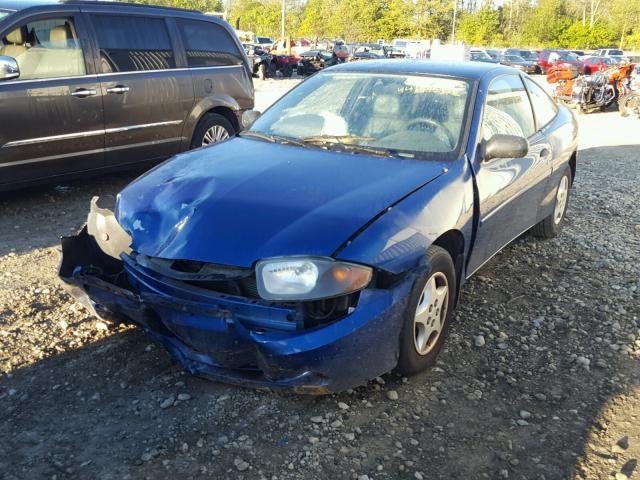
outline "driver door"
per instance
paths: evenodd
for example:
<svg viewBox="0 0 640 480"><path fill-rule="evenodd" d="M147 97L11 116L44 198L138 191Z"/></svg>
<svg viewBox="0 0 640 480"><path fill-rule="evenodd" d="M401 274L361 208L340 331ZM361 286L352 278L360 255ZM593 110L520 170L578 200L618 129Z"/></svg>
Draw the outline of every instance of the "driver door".
<svg viewBox="0 0 640 480"><path fill-rule="evenodd" d="M494 79L489 86L483 116L482 134L485 141L495 134L517 135L528 139L530 147L527 155L520 158L497 158L486 162L480 158L476 163L475 172L479 198L480 219L475 241L467 269L469 275L479 268L502 248L536 223L538 210L542 200L545 183L551 172L551 147L543 133L536 130L536 124L529 96L519 75L503 75Z"/></svg>

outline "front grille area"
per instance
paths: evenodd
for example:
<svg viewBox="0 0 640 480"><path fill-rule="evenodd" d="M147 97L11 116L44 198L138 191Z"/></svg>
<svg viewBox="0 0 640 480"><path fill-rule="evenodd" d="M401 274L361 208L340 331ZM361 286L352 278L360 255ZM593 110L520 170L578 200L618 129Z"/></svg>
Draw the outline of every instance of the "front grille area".
<svg viewBox="0 0 640 480"><path fill-rule="evenodd" d="M252 269L224 266L189 260L172 260L149 257L145 255L133 253L132 255L138 264L165 277L215 292L250 299L260 299L257 289L255 273ZM360 294L357 292L339 297L319 300L292 302L278 302L270 301L269 304L290 307L294 306L299 313L298 328L313 328L328 324L345 317L356 307Z"/></svg>

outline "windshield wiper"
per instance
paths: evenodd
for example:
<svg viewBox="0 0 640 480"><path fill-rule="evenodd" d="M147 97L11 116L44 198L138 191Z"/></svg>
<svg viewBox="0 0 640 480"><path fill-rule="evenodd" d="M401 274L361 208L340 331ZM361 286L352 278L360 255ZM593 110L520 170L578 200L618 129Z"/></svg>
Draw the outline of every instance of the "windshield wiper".
<svg viewBox="0 0 640 480"><path fill-rule="evenodd" d="M309 147L304 142L294 139L287 137L280 136L268 134L258 131L245 131L240 134L240 136L247 136L257 138L273 143L290 144L303 147Z"/></svg>
<svg viewBox="0 0 640 480"><path fill-rule="evenodd" d="M373 147L350 143L347 141L366 141L375 140L375 137L347 135L340 136L328 135L320 135L316 136L302 137L302 141L327 148L333 148L338 145L337 150L344 151L348 151L354 153L365 153L373 155L388 157L399 157L414 158L414 155L410 153L400 152L398 150L379 147Z"/></svg>

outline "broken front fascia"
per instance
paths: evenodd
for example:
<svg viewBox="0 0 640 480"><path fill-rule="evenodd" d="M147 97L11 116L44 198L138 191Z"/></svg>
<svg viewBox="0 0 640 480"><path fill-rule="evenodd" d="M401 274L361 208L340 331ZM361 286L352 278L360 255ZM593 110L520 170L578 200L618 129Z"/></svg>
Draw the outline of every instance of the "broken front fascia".
<svg viewBox="0 0 640 480"><path fill-rule="evenodd" d="M317 328L302 330L296 317L301 314L295 303L280 303L223 294L165 277L137 262L129 247L131 241L110 211L100 208L93 199L88 223L78 235L61 239L63 254L59 273L71 294L98 316L111 321L136 323L155 339L162 343L188 372L207 378L257 388L290 389L298 392L319 394L339 391L366 383L370 379L393 369L397 363L400 333L409 296L415 278L427 268L420 267L390 288L370 287L361 291L357 307L343 318Z"/></svg>

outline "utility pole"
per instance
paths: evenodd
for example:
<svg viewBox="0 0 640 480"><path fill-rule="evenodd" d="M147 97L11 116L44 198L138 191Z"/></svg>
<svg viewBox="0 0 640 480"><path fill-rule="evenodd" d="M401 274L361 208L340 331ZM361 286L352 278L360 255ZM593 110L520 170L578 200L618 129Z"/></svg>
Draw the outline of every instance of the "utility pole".
<svg viewBox="0 0 640 480"><path fill-rule="evenodd" d="M282 0L282 4L281 21L281 36L284 42L285 34L285 0Z"/></svg>
<svg viewBox="0 0 640 480"><path fill-rule="evenodd" d="M456 21L457 14L458 0L454 0L454 4L453 21L451 39L451 44L453 45L455 41Z"/></svg>

